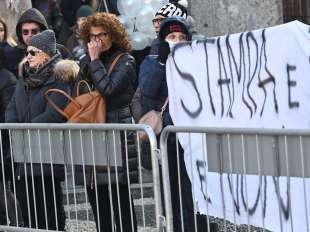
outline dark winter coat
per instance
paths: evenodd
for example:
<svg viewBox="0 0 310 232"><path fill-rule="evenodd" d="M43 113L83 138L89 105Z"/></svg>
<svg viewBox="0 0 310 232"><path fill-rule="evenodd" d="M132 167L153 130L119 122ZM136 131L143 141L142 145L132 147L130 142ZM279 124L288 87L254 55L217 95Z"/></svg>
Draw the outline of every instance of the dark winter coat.
<svg viewBox="0 0 310 232"><path fill-rule="evenodd" d="M119 59L110 76L106 75L115 57L123 51L116 46L114 44L109 51L103 53L99 59L90 62L81 68L80 78L90 81L93 85L107 101L107 123L132 123L130 104L132 98L135 91L136 74L135 69L135 61L133 57L127 53L126 53ZM133 133L128 132L127 139L130 174L134 176L137 174L137 159L136 148ZM118 171L120 183L126 181L125 169L126 165L125 147L124 140L124 135L122 134L122 139L123 171ZM99 172L97 179L100 183L106 183L107 173Z"/></svg>
<svg viewBox="0 0 310 232"><path fill-rule="evenodd" d="M5 65L6 69L7 69L15 75L17 72L16 67L17 69L17 67L15 63L18 58L18 55L20 54L16 54L16 49L13 49L15 48L11 46L5 41L0 43L0 47L3 49L5 56Z"/></svg>
<svg viewBox="0 0 310 232"><path fill-rule="evenodd" d="M49 105L47 103L44 96L45 92L49 89L54 88L60 89L66 91L70 91L68 83L64 82L67 80L60 80L55 78L54 68L55 64L59 61L60 55L58 54L53 57L41 68L37 72L31 73L33 72L28 73L27 78L20 78L17 83L15 92L6 110L5 119L6 123L60 123L65 122L65 118L57 112ZM67 105L67 99L59 94L50 94L49 96L58 107L63 108ZM63 167L55 166L54 175L59 178L63 178ZM36 176L41 174L41 170L40 165L33 165L33 174ZM44 175L51 175L50 165L44 165ZM22 165L18 165L17 174L23 176L25 173ZM27 172L28 176L31 173L29 168Z"/></svg>
<svg viewBox="0 0 310 232"><path fill-rule="evenodd" d="M158 55L158 52L160 41L158 37L156 38L152 41L150 52L149 54L152 55Z"/></svg>
<svg viewBox="0 0 310 232"><path fill-rule="evenodd" d="M5 112L6 108L9 103L14 92L16 83L16 79L14 75L6 69L0 67L0 123L4 123L5 121ZM12 179L11 160L10 149L8 131L4 130L1 130L2 142L2 150L3 154L4 164L5 175L6 179ZM1 177L1 182L2 180L2 166L0 167L1 171L0 175ZM0 159L0 163L2 162Z"/></svg>
<svg viewBox="0 0 310 232"><path fill-rule="evenodd" d="M148 55L141 65L140 69L139 80L139 85L141 93L141 111L142 115L152 110L161 111L162 106L163 106L165 101L168 96L168 89L166 79L166 69L165 65L161 65L157 60L157 55ZM172 125L172 121L168 111L168 106L163 115L163 126Z"/></svg>

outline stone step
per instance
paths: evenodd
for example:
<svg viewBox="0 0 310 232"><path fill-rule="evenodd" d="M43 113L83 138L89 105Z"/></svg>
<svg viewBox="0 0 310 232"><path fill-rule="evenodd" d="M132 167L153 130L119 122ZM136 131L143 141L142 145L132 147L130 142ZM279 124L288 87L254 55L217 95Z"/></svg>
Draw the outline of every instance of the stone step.
<svg viewBox="0 0 310 232"><path fill-rule="evenodd" d="M64 231L71 232L96 232L96 226L94 221L86 221L66 220L66 230ZM144 227L138 226L138 232L155 232L159 231L155 228L153 227Z"/></svg>
<svg viewBox="0 0 310 232"><path fill-rule="evenodd" d="M76 188L74 189L64 189L63 192L63 201L65 205L69 203L69 204L73 204L77 203L78 204L87 202L86 199L85 189L84 186L76 186ZM131 185L131 190L132 198L135 199L140 199L143 194L143 198L145 198L154 197L153 184L151 183L144 183L141 188L139 184L135 184Z"/></svg>
<svg viewBox="0 0 310 232"><path fill-rule="evenodd" d="M90 205L87 201L86 196L85 186L77 186L76 185L74 189L72 183L72 178L69 177L67 185L63 184L63 199L67 220L67 231L96 231L96 228L94 220L94 216ZM155 211L154 193L152 180L152 176L151 171L143 170L142 175L142 189L140 184L135 183L130 185L132 197L134 201L134 204L137 222L140 231L155 231L156 222Z"/></svg>
<svg viewBox="0 0 310 232"><path fill-rule="evenodd" d="M156 223L155 210L154 198L145 198L142 200L143 199L138 199L134 200L134 204L137 221L138 225L142 226L155 227ZM89 203L81 203L83 204L69 205L65 205L65 210L66 216L69 220L88 221L94 221L94 216Z"/></svg>
<svg viewBox="0 0 310 232"><path fill-rule="evenodd" d="M131 182L131 184L136 184L137 182L148 183L152 183L153 181L152 175L152 171L147 169L141 168L141 174L140 176L140 171L138 171L138 180L130 180ZM71 189L73 188L73 177L71 172L69 171L71 170L67 170L66 177L66 179L62 184L63 189L67 189L65 188ZM77 180L75 180L74 179L75 183L77 183Z"/></svg>

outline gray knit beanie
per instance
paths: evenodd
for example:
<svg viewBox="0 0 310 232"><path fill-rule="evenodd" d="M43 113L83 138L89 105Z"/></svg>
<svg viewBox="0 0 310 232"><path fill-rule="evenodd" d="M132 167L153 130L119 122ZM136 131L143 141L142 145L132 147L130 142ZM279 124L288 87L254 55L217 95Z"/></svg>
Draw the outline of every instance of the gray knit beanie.
<svg viewBox="0 0 310 232"><path fill-rule="evenodd" d="M54 56L56 53L56 42L55 33L51 30L47 29L49 30L46 30L33 36L30 40L29 46L32 46L41 50L51 56Z"/></svg>

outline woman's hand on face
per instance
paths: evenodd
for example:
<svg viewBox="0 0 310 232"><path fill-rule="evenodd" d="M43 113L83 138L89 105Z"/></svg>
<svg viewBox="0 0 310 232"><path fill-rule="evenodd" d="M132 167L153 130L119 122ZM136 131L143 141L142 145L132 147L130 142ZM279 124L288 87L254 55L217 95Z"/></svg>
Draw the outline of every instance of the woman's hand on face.
<svg viewBox="0 0 310 232"><path fill-rule="evenodd" d="M88 43L88 50L91 61L92 61L99 58L99 57L103 50L102 42L100 40L96 41L93 41L93 40Z"/></svg>

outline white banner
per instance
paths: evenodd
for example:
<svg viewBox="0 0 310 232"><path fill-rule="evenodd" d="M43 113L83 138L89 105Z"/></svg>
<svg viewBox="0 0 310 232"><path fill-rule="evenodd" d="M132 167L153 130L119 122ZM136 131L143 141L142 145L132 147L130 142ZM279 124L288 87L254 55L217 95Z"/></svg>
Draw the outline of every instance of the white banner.
<svg viewBox="0 0 310 232"><path fill-rule="evenodd" d="M169 94L169 109L175 126L198 126L221 127L310 129L310 27L297 21L289 23L264 29L208 39L204 41L195 41L191 43L178 45L172 53L167 62L167 79ZM248 223L275 231L307 231L304 195L302 179L282 177L278 180L272 177L261 178L257 176L223 175L223 190L220 189L220 176L215 173L208 173L208 195L213 203L208 205L209 215L223 218L225 213L228 220L243 224ZM205 198L206 193L201 193L199 174L194 170L195 199L198 204L199 211L207 213ZM192 135L191 149L193 156L192 162L203 160L202 154L201 135ZM229 184L230 180L242 182L240 178L246 179L248 194L248 206L244 200L244 192L230 188ZM188 137L178 136L185 152L185 160L189 173L193 172L190 166ZM307 208L310 209L310 180L306 179ZM257 196L259 187L264 188L266 199ZM226 208L224 213L222 207L222 199L223 195ZM247 208L252 210L249 219L246 212ZM289 187L291 195L290 199L286 195ZM237 215L234 215L233 204L237 210ZM275 188L279 181L280 191ZM239 202L236 207L236 198Z"/></svg>

